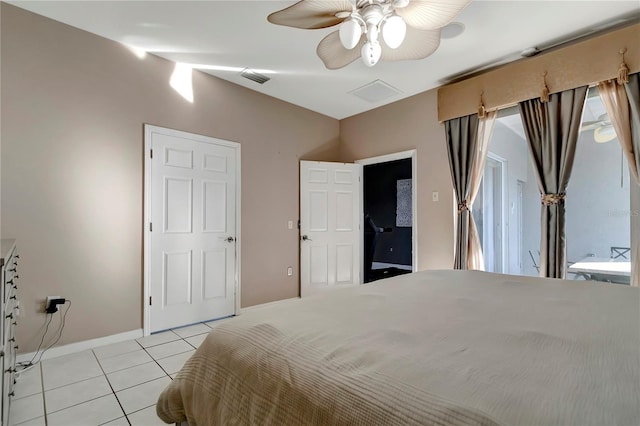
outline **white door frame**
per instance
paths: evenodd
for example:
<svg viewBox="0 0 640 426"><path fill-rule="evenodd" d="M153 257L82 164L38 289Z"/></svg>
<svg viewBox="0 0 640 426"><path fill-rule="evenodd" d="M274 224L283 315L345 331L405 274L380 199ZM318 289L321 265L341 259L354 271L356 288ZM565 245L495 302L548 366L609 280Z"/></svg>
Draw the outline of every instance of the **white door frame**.
<svg viewBox="0 0 640 426"><path fill-rule="evenodd" d="M417 172L416 149L367 158L355 161L356 164L360 164L364 166L394 161L404 159L411 158L412 162L412 272L416 272L418 268L417 220ZM364 194L361 189L361 198L360 203L361 209L360 216L364 216ZM361 278L364 279L364 257L360 259L361 270ZM364 227L361 227L361 236L362 246L364 249Z"/></svg>
<svg viewBox="0 0 640 426"><path fill-rule="evenodd" d="M241 287L241 170L241 145L238 143L215 138L152 125L144 124L144 202L143 225L144 232L143 243L143 336L150 336L150 310L148 302L151 294L150 272L150 250L151 196L151 134L154 130L179 137L187 135L191 140L233 148L236 153L236 209L235 213L236 229L236 236L235 253L236 257L235 284L235 315L240 315Z"/></svg>
<svg viewBox="0 0 640 426"><path fill-rule="evenodd" d="M500 168L500 207L498 212L494 211L494 218L498 215L500 222L500 232L501 250L500 257L502 273L509 273L510 267L509 251L510 253L509 241L509 222L507 219L508 215L509 197L509 193L508 170L507 172L508 162L506 159L491 152L488 152L487 159L492 161L497 164L495 168ZM495 233L495 229L492 231Z"/></svg>

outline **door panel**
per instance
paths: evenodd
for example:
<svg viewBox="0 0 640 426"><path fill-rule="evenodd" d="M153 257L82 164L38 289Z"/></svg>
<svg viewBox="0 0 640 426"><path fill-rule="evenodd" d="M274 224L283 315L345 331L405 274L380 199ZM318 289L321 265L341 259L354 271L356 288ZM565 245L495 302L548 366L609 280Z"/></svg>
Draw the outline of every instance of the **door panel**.
<svg viewBox="0 0 640 426"><path fill-rule="evenodd" d="M336 192L336 209L335 213L336 221L336 231L354 231L354 202L357 206L357 200L354 200L354 194L351 192Z"/></svg>
<svg viewBox="0 0 640 426"><path fill-rule="evenodd" d="M207 181L203 181L203 232L213 232L224 233L227 231L226 227L228 222L226 217L227 209L226 201L227 201L227 186L226 182Z"/></svg>
<svg viewBox="0 0 640 426"><path fill-rule="evenodd" d="M361 254L360 215L362 165L353 164L301 161L300 203L301 219L301 292L302 296L336 287L360 284L360 260Z"/></svg>
<svg viewBox="0 0 640 426"><path fill-rule="evenodd" d="M309 253L310 284L315 285L328 285L328 248L326 244L322 245L318 245L316 242L311 245L307 244Z"/></svg>
<svg viewBox="0 0 640 426"><path fill-rule="evenodd" d="M204 285L203 299L226 298L226 293L227 251L223 249L214 249L203 251L203 261L202 278Z"/></svg>
<svg viewBox="0 0 640 426"><path fill-rule="evenodd" d="M145 247L150 305L148 310L149 328L152 332L231 315L235 312L236 277L238 273L236 217L238 182L237 170L239 146L212 138L146 125L147 146L156 154L148 160L147 215L151 222Z"/></svg>
<svg viewBox="0 0 640 426"><path fill-rule="evenodd" d="M165 307L173 305L189 304L191 301L191 287L192 283L191 276L191 268L192 260L190 251L165 253L164 251L163 262L163 304Z"/></svg>
<svg viewBox="0 0 640 426"><path fill-rule="evenodd" d="M354 279L353 275L354 253L354 248L353 244L336 244L336 282L340 284L348 283L352 283Z"/></svg>
<svg viewBox="0 0 640 426"><path fill-rule="evenodd" d="M163 200L165 213L164 218L164 231L168 233L191 233L192 227L192 207L193 203L192 194L192 179L172 178L167 177L165 180L165 195Z"/></svg>

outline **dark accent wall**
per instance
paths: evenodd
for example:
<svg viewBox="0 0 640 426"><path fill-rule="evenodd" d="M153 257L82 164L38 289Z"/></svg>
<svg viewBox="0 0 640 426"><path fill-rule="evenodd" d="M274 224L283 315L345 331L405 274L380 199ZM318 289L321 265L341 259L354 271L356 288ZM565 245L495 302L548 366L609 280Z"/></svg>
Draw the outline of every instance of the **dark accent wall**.
<svg viewBox="0 0 640 426"><path fill-rule="evenodd" d="M412 227L396 227L396 196L397 180L412 178L412 163L410 158L389 162L370 165L365 166L363 171L364 183L364 210L373 220L377 227L391 228L391 232L383 232L378 239L373 260L379 262L406 265L412 265Z"/></svg>

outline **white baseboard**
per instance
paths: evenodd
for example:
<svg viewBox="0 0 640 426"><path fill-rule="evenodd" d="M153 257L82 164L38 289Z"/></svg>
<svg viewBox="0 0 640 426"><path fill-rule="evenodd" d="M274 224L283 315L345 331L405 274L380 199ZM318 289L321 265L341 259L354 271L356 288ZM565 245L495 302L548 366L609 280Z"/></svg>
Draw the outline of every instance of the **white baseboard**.
<svg viewBox="0 0 640 426"><path fill-rule="evenodd" d="M244 308L241 308L241 313L247 311L253 310L253 309L265 307L279 304L293 300L300 300L300 297L296 297L292 298L286 299L255 305Z"/></svg>
<svg viewBox="0 0 640 426"><path fill-rule="evenodd" d="M46 351L42 357L42 360L54 358L79 352L89 349L93 349L102 346L139 338L143 337L143 333L142 329L139 329L117 334L93 339L77 342L52 348ZM31 353L18 354L16 358L17 362L29 362L34 356L36 352L29 352Z"/></svg>
<svg viewBox="0 0 640 426"><path fill-rule="evenodd" d="M65 345L54 347L46 351L42 357L42 360L54 358L96 348L102 346L140 338L143 337L143 329L138 329L127 332L73 343ZM292 300L300 300L299 296L293 298L287 299L255 305L241 309L241 313L255 309L278 304ZM34 358L35 352L17 354L16 362L27 362Z"/></svg>

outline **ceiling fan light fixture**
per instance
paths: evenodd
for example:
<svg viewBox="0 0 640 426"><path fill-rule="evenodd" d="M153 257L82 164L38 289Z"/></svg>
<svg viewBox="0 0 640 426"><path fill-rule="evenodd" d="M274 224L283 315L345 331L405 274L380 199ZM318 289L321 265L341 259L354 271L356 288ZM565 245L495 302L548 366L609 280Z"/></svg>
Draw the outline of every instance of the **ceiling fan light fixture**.
<svg viewBox="0 0 640 426"><path fill-rule="evenodd" d="M393 15L386 20L383 25L382 31L384 40L387 46L392 49L396 49L401 45L405 38L406 34L406 24L401 17L397 15Z"/></svg>
<svg viewBox="0 0 640 426"><path fill-rule="evenodd" d="M368 67L372 67L379 61L381 54L381 48L380 44L376 41L369 41L364 44L361 50L361 56L363 61Z"/></svg>
<svg viewBox="0 0 640 426"><path fill-rule="evenodd" d="M270 14L268 18L269 22L294 28L311 29L338 27L322 39L316 48L316 52L327 69L339 69L353 62L360 56L367 66L374 66L381 58L385 61L418 60L433 54L440 44L441 28L450 23L472 0L298 0L295 4ZM380 31L382 34L383 41L378 40Z"/></svg>
<svg viewBox="0 0 640 426"><path fill-rule="evenodd" d="M596 143L605 143L610 141L616 138L617 136L613 126L603 126L595 129L594 132L594 139Z"/></svg>
<svg viewBox="0 0 640 426"><path fill-rule="evenodd" d="M362 34L362 29L359 22L354 18L346 20L340 25L339 34L340 40L342 44L346 49L351 50L358 44Z"/></svg>

